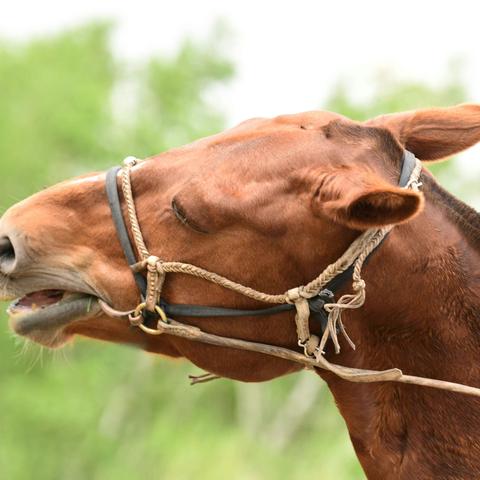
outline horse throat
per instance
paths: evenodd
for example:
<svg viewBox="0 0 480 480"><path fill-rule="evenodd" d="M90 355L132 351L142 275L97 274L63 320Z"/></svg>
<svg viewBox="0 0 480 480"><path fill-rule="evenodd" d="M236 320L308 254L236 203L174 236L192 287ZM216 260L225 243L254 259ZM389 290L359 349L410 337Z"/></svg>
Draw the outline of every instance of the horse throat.
<svg viewBox="0 0 480 480"><path fill-rule="evenodd" d="M457 382L480 387L480 216L457 200L453 203L440 188L433 189L427 184L426 194L428 202L425 212L411 223L396 228L391 236L366 269L365 278L368 286L367 301L364 307L346 318L347 329L358 346L355 352L344 346L341 354L331 360L348 366L373 369L400 368L404 373ZM458 394L411 385L387 384L352 384L322 373L330 387L348 427L354 448L369 478L395 479L426 478L480 478L480 399Z"/></svg>

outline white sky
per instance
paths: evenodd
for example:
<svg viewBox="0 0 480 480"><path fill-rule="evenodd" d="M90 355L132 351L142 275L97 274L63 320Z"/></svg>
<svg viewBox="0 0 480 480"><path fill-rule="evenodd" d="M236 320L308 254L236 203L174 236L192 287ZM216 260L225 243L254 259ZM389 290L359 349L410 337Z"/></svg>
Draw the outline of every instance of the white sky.
<svg viewBox="0 0 480 480"><path fill-rule="evenodd" d="M159 1L84 0L73 2L62 0L16 0L5 2L0 10L0 36L23 40L34 36L67 28L95 18L113 19L117 25L113 41L115 51L120 58L138 60L156 53L172 52L186 35L204 39L217 19L224 18L233 30L233 40L229 54L237 67L236 79L221 92L220 100L232 124L253 116L270 116L282 113L291 113L318 108L339 77L355 77L355 93L360 96L367 92L369 77L381 68L393 69L406 79L421 79L433 83L444 78L449 58L460 55L466 62L465 81L470 93L469 101L480 103L480 3L470 0L458 0L454 2L425 0L405 0L398 2L371 0L316 0L275 1L271 0L181 0ZM480 147L463 156L463 164L468 161L471 169L476 156L476 167L480 166Z"/></svg>

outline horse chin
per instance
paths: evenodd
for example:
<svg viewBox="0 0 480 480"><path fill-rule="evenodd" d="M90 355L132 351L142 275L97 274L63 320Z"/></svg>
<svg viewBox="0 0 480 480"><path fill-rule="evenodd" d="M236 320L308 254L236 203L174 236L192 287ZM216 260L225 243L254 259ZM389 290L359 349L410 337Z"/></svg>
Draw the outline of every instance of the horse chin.
<svg viewBox="0 0 480 480"><path fill-rule="evenodd" d="M10 326L15 333L41 345L51 348L57 348L63 346L72 336L65 333L65 327L76 321L92 318L99 313L99 308L95 297L90 295L54 290L45 290L32 293L14 301L8 308L7 312L10 318Z"/></svg>

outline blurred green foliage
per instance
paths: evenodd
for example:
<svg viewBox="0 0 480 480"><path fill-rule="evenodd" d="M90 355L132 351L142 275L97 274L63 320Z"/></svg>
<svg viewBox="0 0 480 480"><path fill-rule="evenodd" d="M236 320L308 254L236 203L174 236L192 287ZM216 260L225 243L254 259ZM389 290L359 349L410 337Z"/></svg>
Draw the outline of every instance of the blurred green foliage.
<svg viewBox="0 0 480 480"><path fill-rule="evenodd" d="M124 346L82 340L54 354L10 337L5 327L0 339L0 479L65 479L206 479L302 479L312 475L329 479L363 479L344 425L324 384L312 374L301 374L258 385L246 385L223 380L190 388L186 376L196 370L183 362L163 360ZM158 56L140 65L120 64L112 54L109 42L111 24L91 24L59 35L19 45L0 42L0 188L2 209L23 197L65 177L113 165L128 153L144 157L222 129L225 120L211 99L212 89L233 77L233 67L222 51L222 31L217 31L203 43L186 41L174 56ZM374 89L374 98L360 104L348 97L348 83L338 87L328 103L328 108L359 119L382 113L429 104L449 104L463 100L464 92L457 80L435 90L420 84L406 84L383 78Z"/></svg>
<svg viewBox="0 0 480 480"><path fill-rule="evenodd" d="M105 25L92 25L87 27L46 39L31 42L23 46L9 45L4 42L0 45L0 141L2 205L31 193L58 178L73 164L93 164L98 159L106 156L105 140L112 122L111 116L110 95L118 72L109 49L107 40L109 27Z"/></svg>
<svg viewBox="0 0 480 480"><path fill-rule="evenodd" d="M325 105L326 109L336 111L355 120L363 121L380 115L421 108L437 107L453 105L464 102L467 95L466 90L461 80L463 65L461 59L454 59L449 62L445 76L436 86L429 85L417 80L409 80L401 79L390 70L380 70L371 77L369 87L370 95L361 99L354 99L350 92L355 91L355 79L343 79L339 81Z"/></svg>

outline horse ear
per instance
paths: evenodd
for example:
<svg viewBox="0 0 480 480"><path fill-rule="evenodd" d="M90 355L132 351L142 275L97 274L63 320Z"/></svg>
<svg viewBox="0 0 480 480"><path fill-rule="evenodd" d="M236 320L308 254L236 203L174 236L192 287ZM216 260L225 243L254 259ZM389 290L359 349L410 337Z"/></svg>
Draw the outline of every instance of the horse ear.
<svg viewBox="0 0 480 480"><path fill-rule="evenodd" d="M425 161L442 159L470 147L480 141L480 105L469 105L465 104L453 107L429 109L386 115L375 118L366 122L367 125L382 127L390 130L405 148L415 154L417 158Z"/></svg>
<svg viewBox="0 0 480 480"><path fill-rule="evenodd" d="M336 222L357 230L363 230L375 227L382 227L388 225L401 223L414 217L421 209L423 205L423 195L414 191L394 186L375 176L371 175L363 177L339 174L325 178L318 190L313 202L314 212L327 216Z"/></svg>

